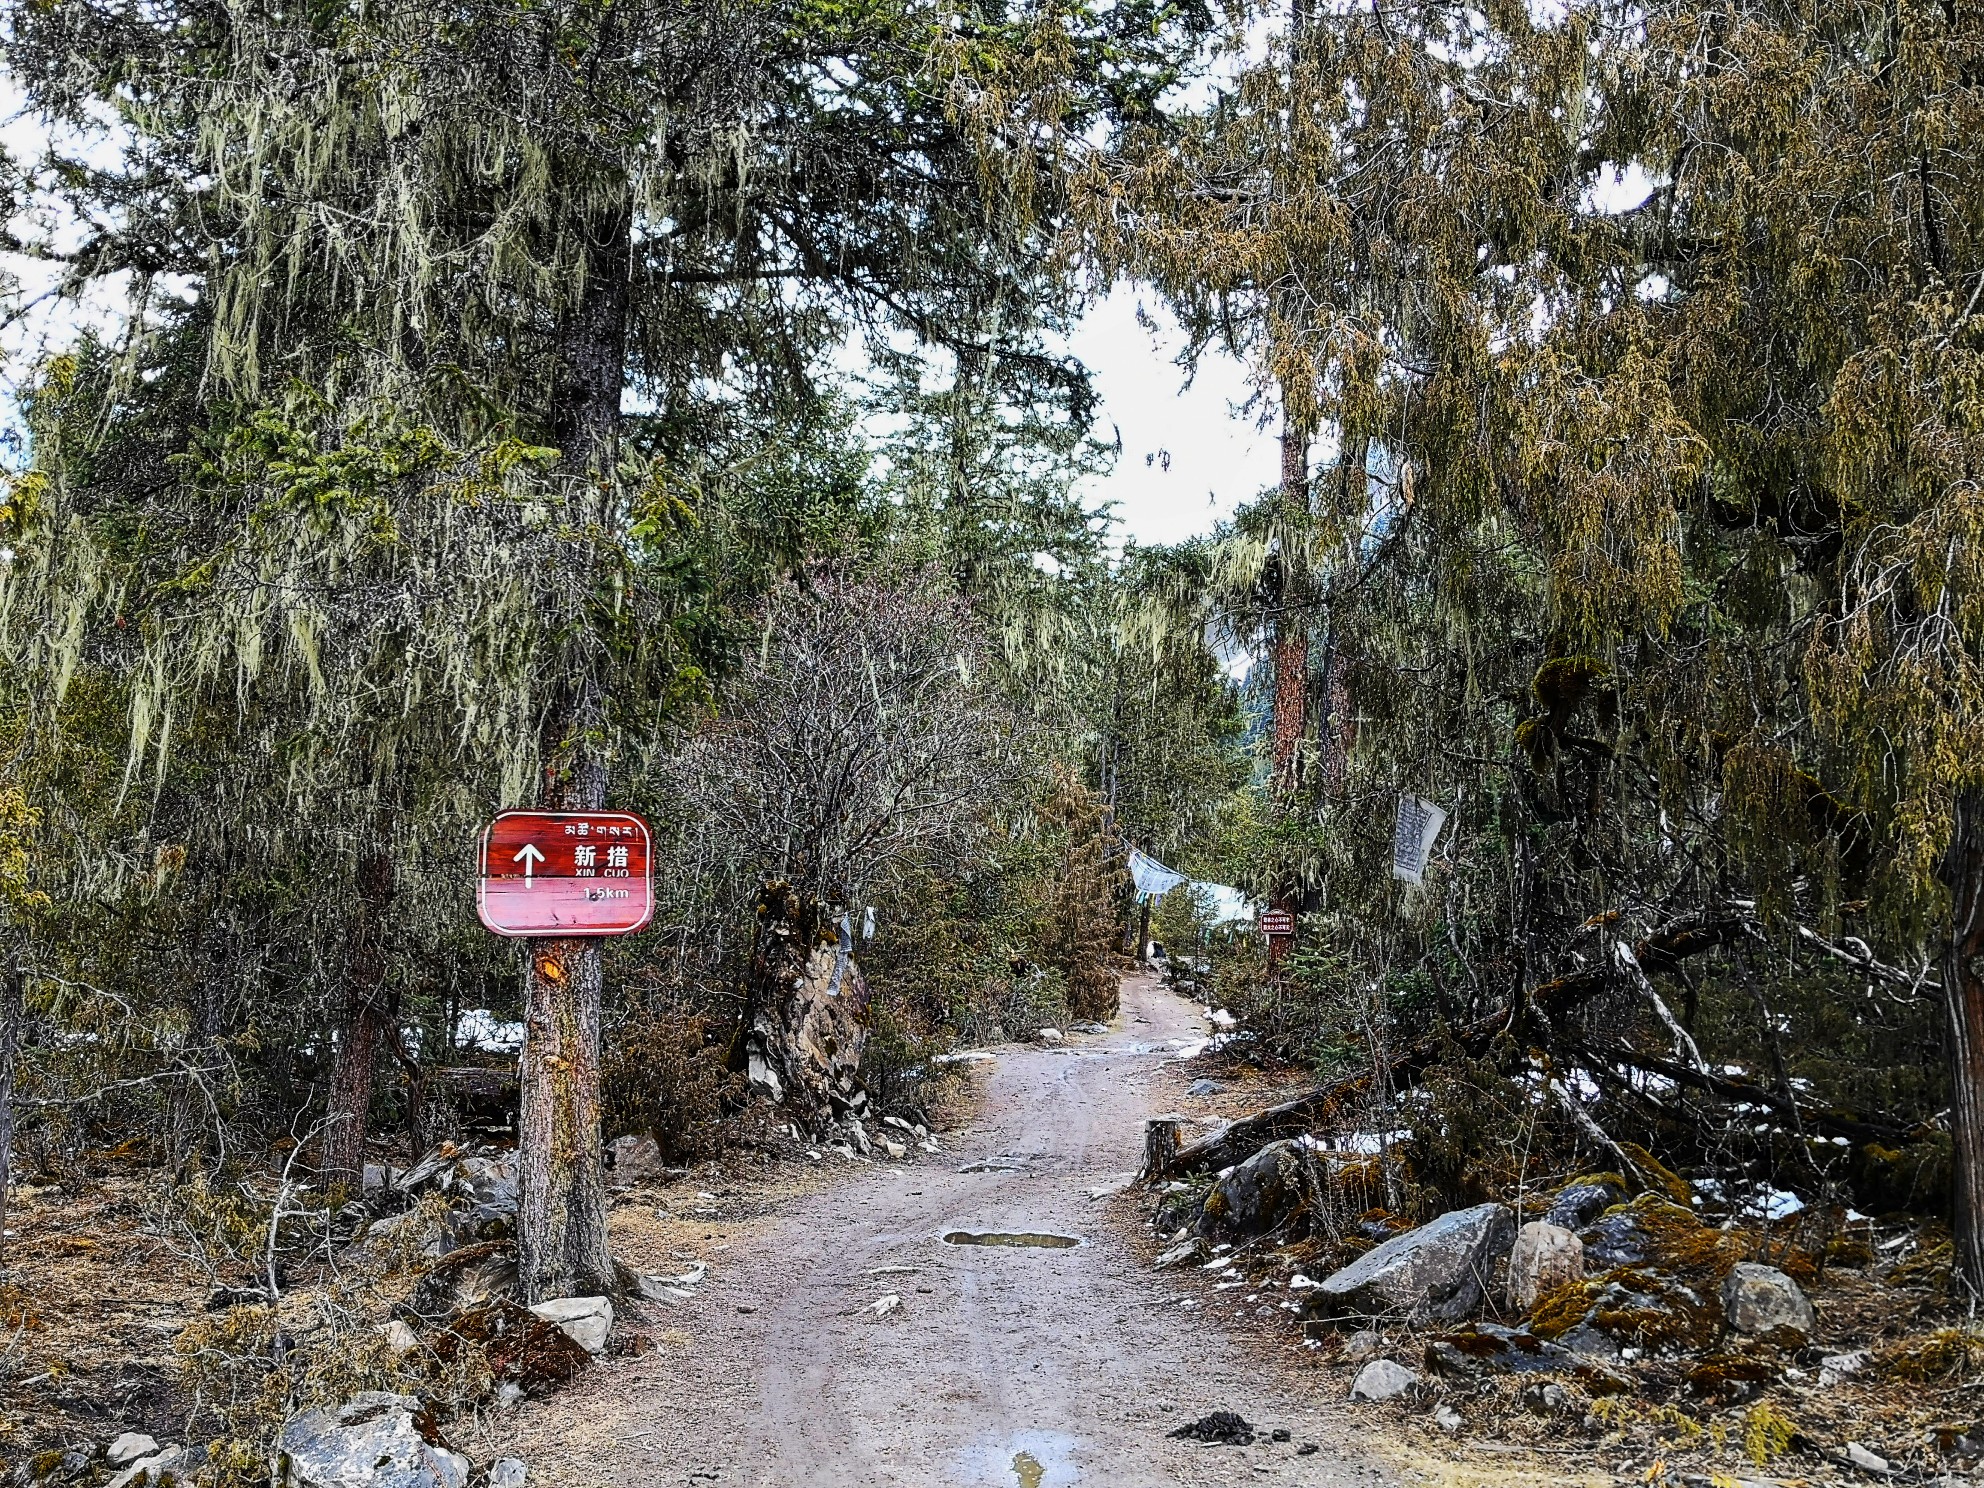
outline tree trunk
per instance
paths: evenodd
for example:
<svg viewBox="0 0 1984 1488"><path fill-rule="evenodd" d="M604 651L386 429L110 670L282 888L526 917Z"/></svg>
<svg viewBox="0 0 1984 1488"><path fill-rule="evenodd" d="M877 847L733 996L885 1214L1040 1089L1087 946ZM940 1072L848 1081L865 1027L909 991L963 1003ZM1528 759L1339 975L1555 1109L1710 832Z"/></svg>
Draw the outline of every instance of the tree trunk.
<svg viewBox="0 0 1984 1488"><path fill-rule="evenodd" d="M838 1119L865 1117L868 1097L859 1080L859 1067L866 1036L867 986L849 946L843 949L828 933L834 915L789 884L777 880L764 886L758 901L744 1021L732 1061L754 1087L783 1108L809 1133L824 1134Z"/></svg>
<svg viewBox="0 0 1984 1488"><path fill-rule="evenodd" d="M347 974L350 978L331 1078L326 1127L321 1146L320 1179L327 1186L341 1184L352 1194L361 1188L373 1079L379 1042L394 1013L394 1000L387 985L386 918L395 889L395 866L388 850L369 853L360 864L357 885L361 906L356 941Z"/></svg>
<svg viewBox="0 0 1984 1488"><path fill-rule="evenodd" d="M1150 934L1151 906L1150 900L1146 898L1142 902L1140 908L1139 925L1135 956L1136 963L1140 966L1147 966L1149 961L1148 951Z"/></svg>
<svg viewBox="0 0 1984 1488"><path fill-rule="evenodd" d="M1272 650L1273 668L1273 792L1278 811L1285 812L1300 786L1300 750L1306 722L1308 640L1302 621L1291 613L1295 587L1288 554L1281 554ZM1283 501L1290 511L1306 510L1308 494L1307 434L1287 421L1281 439ZM1270 907L1293 916L1299 909L1299 887L1287 878L1269 895ZM1294 936L1271 936L1267 944L1270 970L1280 969L1294 945Z"/></svg>
<svg viewBox="0 0 1984 1488"><path fill-rule="evenodd" d="M599 1067L601 968L596 940L546 939L533 944L527 992L526 1034L522 1058L519 1133L519 1283L527 1302L565 1296L617 1294L618 1284L608 1245L605 1187L600 1154Z"/></svg>
<svg viewBox="0 0 1984 1488"><path fill-rule="evenodd" d="M1942 874L1952 899L1952 921L1943 959L1942 976L1947 1015L1951 1081L1950 1106L1954 1152L1952 1208L1956 1276L1974 1300L1984 1298L1984 790L1969 789L1959 795Z"/></svg>
<svg viewBox="0 0 1984 1488"><path fill-rule="evenodd" d="M526 1301L617 1292L617 1278L608 1247L599 1124L599 1053L603 972L597 938L543 940L534 946L526 983L526 1034L520 1069L518 1277ZM610 491L618 454L620 402L625 380L632 217L624 196L614 207L586 217L586 278L578 301L559 330L560 360L552 404L551 435L559 447L575 553L572 598L575 619L582 617L594 569L583 533L612 519ZM538 805L556 811L599 810L606 800L606 765L597 740L606 718L596 638L577 628L568 636L541 734L546 779Z"/></svg>
<svg viewBox="0 0 1984 1488"><path fill-rule="evenodd" d="M1145 1127L1145 1155L1141 1178L1147 1182L1159 1182L1170 1172L1182 1147L1183 1116L1168 1114L1146 1119Z"/></svg>
<svg viewBox="0 0 1984 1488"><path fill-rule="evenodd" d="M9 1209L8 1201L11 1183L14 1128L13 1093L16 1063L24 1012L23 974L16 953L9 956L0 973L0 1272L5 1270L10 1250L5 1238Z"/></svg>

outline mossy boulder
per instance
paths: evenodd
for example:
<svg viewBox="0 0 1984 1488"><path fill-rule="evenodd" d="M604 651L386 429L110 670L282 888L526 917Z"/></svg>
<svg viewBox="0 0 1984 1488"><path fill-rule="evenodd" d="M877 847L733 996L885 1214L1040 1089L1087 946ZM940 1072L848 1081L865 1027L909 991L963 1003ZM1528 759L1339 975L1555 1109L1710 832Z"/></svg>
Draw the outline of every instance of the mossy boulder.
<svg viewBox="0 0 1984 1488"><path fill-rule="evenodd" d="M1207 1196L1198 1220L1198 1233L1208 1238L1237 1243L1272 1233L1308 1209L1312 1162L1300 1138L1271 1142L1222 1178Z"/></svg>

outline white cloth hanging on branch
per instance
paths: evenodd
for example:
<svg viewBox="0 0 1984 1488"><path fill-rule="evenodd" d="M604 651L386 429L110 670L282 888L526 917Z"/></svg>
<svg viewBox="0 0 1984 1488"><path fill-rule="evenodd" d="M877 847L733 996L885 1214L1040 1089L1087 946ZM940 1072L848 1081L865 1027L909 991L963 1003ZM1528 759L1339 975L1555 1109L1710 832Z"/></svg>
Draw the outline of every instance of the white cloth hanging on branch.
<svg viewBox="0 0 1984 1488"><path fill-rule="evenodd" d="M1173 889L1189 881L1187 876L1169 868L1138 850L1131 848L1128 855L1129 868L1138 897L1153 899L1161 898Z"/></svg>

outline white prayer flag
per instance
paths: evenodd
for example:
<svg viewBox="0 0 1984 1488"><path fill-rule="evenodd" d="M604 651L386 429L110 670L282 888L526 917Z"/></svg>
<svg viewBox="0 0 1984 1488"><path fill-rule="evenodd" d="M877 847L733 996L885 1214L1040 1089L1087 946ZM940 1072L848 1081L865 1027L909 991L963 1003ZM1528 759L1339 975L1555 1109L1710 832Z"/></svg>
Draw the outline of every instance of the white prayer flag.
<svg viewBox="0 0 1984 1488"><path fill-rule="evenodd" d="M1393 877L1415 885L1422 883L1424 870L1434 843L1447 819L1447 813L1436 804L1414 795L1400 795L1394 837Z"/></svg>

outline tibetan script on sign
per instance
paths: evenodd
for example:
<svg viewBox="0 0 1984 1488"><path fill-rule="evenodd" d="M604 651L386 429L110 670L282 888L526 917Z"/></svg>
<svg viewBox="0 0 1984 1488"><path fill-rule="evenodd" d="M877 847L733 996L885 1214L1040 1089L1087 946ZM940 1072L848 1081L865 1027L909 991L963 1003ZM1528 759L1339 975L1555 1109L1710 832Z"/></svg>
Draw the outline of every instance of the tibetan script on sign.
<svg viewBox="0 0 1984 1488"><path fill-rule="evenodd" d="M645 927L653 913L651 839L647 824L636 815L607 811L566 813L517 811L500 814L482 833L477 910L484 926L498 935L555 937L627 934Z"/></svg>

